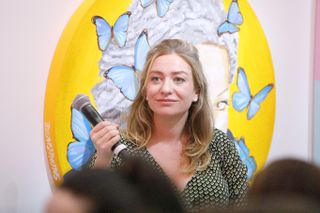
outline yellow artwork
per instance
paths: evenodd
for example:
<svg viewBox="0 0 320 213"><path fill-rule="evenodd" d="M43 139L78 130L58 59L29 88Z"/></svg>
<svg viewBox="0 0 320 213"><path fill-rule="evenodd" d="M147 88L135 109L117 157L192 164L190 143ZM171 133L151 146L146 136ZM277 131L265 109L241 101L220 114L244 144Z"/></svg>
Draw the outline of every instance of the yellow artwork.
<svg viewBox="0 0 320 213"><path fill-rule="evenodd" d="M86 159L94 151L94 147L90 145L90 139L85 135L91 128L85 123L76 123L73 119L82 117L80 113L71 109L72 102L78 94L86 94L104 118L124 125L122 119L135 96L137 80L143 64L143 58L149 47L166 38L180 38L191 42L198 48L200 58L209 83L209 92L214 110L216 127L228 133L234 141L242 159L249 167L248 178L252 177L256 171L262 168L267 158L272 139L275 116L275 100L274 73L271 56L265 36L257 18L246 0L205 0L201 1L185 0L162 0L167 3L146 5L143 0L125 0L119 1L85 0L74 14L65 28L57 47L51 66L46 89L44 121L44 144L46 152L49 176L53 186L57 185L63 180L63 175L72 169L79 169L85 162L78 159ZM71 125L77 125L84 130L81 134L74 131ZM120 76L123 81L117 81L119 73L128 73Z"/></svg>

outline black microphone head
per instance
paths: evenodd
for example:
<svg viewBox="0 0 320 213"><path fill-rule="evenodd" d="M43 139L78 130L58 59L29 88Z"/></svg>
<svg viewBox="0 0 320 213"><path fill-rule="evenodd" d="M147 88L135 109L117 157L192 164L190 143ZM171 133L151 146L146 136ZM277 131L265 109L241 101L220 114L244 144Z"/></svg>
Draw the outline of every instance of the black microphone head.
<svg viewBox="0 0 320 213"><path fill-rule="evenodd" d="M77 95L74 99L72 104L72 108L74 108L78 110L78 111L82 111L82 108L87 105L90 105L91 104L89 99L88 96L87 96L83 94L81 94Z"/></svg>

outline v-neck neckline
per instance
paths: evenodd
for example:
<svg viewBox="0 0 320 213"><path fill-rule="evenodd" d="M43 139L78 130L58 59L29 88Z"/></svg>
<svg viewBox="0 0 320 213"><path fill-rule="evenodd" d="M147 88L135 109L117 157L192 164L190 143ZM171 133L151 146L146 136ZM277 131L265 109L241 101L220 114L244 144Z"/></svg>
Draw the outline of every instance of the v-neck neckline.
<svg viewBox="0 0 320 213"><path fill-rule="evenodd" d="M180 190L179 189L176 185L165 172L149 151L147 148L148 147L143 147L143 148L146 153L148 157L157 168L165 177L169 179L172 184L180 194L184 194L189 185L193 180L197 174L198 171L197 170L193 173L191 177L187 182L183 188L184 189Z"/></svg>

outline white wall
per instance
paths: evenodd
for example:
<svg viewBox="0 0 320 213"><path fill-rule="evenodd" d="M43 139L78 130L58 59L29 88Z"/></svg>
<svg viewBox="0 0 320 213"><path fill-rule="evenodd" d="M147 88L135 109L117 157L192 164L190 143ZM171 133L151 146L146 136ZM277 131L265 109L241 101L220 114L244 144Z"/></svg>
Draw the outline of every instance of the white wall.
<svg viewBox="0 0 320 213"><path fill-rule="evenodd" d="M0 160L1 164L0 187L0 212L42 212L43 204L51 192L46 171L43 144L43 111L45 90L48 73L57 42L67 22L82 0L65 1L61 0L13 0L7 1L1 0L0 15L1 30L0 39L1 76L0 80L1 102L0 110L1 114L1 137Z"/></svg>
<svg viewBox="0 0 320 213"><path fill-rule="evenodd" d="M273 140L268 158L268 162L284 157L295 157L307 160L311 160L312 146L312 120L313 78L313 57L314 35L314 17L315 0L249 0L250 4L256 13L265 32L272 55L275 73L276 87L276 119Z"/></svg>
<svg viewBox="0 0 320 213"><path fill-rule="evenodd" d="M49 69L56 45L64 27L73 13L80 4L81 0L66 1L58 0L33 0L23 1L15 0L7 1L1 0L0 15L0 24L1 28L0 39L1 74L0 83L1 96L3 101L0 107L1 117L0 129L2 134L0 153L1 170L0 181L0 212L41 212L44 204L51 192L46 171L43 144L43 112L45 88ZM313 9L314 0L248 0L256 12L265 31L272 53L275 70L277 97L277 105L275 131L269 159L273 160L285 156L293 156L305 159L310 158L311 131L312 127L310 118L312 91L311 84L312 66L313 14Z"/></svg>

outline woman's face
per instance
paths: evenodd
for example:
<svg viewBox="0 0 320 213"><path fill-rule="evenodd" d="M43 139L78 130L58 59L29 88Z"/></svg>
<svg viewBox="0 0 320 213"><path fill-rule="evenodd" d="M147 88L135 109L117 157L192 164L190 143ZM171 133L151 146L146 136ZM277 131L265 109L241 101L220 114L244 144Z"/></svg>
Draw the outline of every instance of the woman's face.
<svg viewBox="0 0 320 213"><path fill-rule="evenodd" d="M200 59L203 69L203 71L206 77L208 84L209 101L212 103L213 107L215 122L215 127L225 132L227 131L228 123L228 110L229 88L229 75L230 71L228 53L226 49L216 45L212 44L200 44L196 46L198 50Z"/></svg>
<svg viewBox="0 0 320 213"><path fill-rule="evenodd" d="M197 101L198 97L195 91L193 81L193 77L191 68L182 58L175 54L170 54L168 55L164 55L156 58L149 71L147 79L146 92L146 99L150 108L154 112L154 116L179 116L183 115L187 116L190 107L193 101Z"/></svg>

